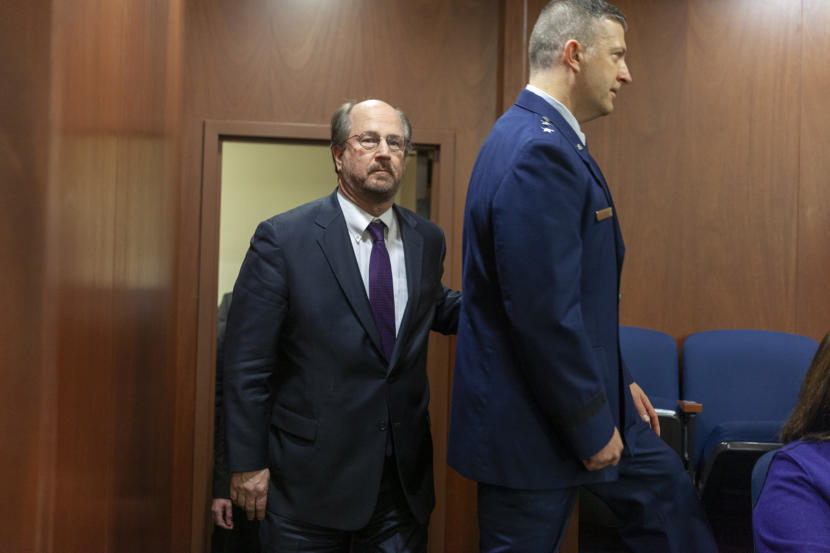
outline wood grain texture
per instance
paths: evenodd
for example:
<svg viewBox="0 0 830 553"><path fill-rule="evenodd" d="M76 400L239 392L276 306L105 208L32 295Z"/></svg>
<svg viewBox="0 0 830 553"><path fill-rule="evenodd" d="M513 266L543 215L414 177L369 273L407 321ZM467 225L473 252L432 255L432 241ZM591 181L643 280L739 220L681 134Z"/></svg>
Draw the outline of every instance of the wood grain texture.
<svg viewBox="0 0 830 553"><path fill-rule="evenodd" d="M528 0L504 0L501 4L500 65L500 85L496 117L497 118L511 106L522 87L528 82L528 67L527 42L529 35L528 25L532 26L533 22L528 23L528 18L534 18L538 12L528 13Z"/></svg>
<svg viewBox="0 0 830 553"><path fill-rule="evenodd" d="M49 1L39 0L24 3L2 0L0 4L0 49L3 53L0 67L0 167L0 287L4 292L4 315L0 322L0 471L3 493L0 499L0 549L11 552L42 551L47 547L53 479L51 473L54 372L48 363L50 349L44 332L49 316L49 307L45 300L46 236L44 221L47 213L49 114L49 75L51 5Z"/></svg>
<svg viewBox="0 0 830 553"><path fill-rule="evenodd" d="M511 107L520 92L528 82L529 78L528 44L531 33L541 11L549 0L503 0L502 27L502 76L499 103L499 109L496 118Z"/></svg>
<svg viewBox="0 0 830 553"><path fill-rule="evenodd" d="M741 327L796 331L796 258L798 235L798 214L801 75L801 5L783 0L760 3L742 0L725 3L700 0L685 2L617 2L631 23L627 38L634 83L622 91L614 115L586 125L589 145L605 171L617 203L627 247L622 296L622 323L662 329L679 338L699 330ZM758 55L762 48L770 55Z"/></svg>
<svg viewBox="0 0 830 553"><path fill-rule="evenodd" d="M175 474L191 474L192 433L176 436L176 421L192 424L192 402L177 402L178 375L173 362L173 314L175 201L179 175L177 162L181 41L177 2L115 3L89 1L54 5L51 62L51 139L49 151L48 270L53 322L55 390L53 519L48 532L53 550L118 552L171 550L178 534L190 542L190 519L176 516L181 510L189 514L192 502L189 478L179 483ZM186 463L175 464L184 451Z"/></svg>
<svg viewBox="0 0 830 553"><path fill-rule="evenodd" d="M802 87L800 151L800 177L798 183L798 221L797 262L796 331L819 340L830 328L830 245L830 187L827 182L830 171L830 111L824 93L830 86L830 73L827 69L827 50L830 45L830 38L827 31L830 26L830 4L821 0L803 0L803 19L801 78Z"/></svg>

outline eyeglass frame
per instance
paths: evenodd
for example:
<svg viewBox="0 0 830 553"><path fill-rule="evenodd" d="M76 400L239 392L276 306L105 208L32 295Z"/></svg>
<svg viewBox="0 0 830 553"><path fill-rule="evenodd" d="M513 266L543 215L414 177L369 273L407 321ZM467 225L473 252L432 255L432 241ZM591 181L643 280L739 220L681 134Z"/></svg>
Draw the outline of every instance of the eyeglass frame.
<svg viewBox="0 0 830 553"><path fill-rule="evenodd" d="M350 136L341 143L344 144L354 138L359 138L368 135L372 135L376 137L378 141L376 146L368 148L359 139L358 142L359 146L365 151L374 151L378 149L382 141L385 141L390 152L402 152L406 155L411 149L411 143L407 140L405 136L393 134L382 137L377 133L373 131L365 131L359 134ZM400 138L402 142L403 146L397 149L396 149L389 142L389 137L396 138Z"/></svg>

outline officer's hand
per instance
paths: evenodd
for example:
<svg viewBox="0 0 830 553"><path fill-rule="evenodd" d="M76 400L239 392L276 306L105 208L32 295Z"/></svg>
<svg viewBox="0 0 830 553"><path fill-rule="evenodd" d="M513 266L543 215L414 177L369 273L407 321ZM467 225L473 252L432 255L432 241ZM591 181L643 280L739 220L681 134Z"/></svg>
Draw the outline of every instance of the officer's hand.
<svg viewBox="0 0 830 553"><path fill-rule="evenodd" d="M617 465L620 459L623 448L623 444L618 429L615 427L613 435L608 443L597 453L588 459L583 459L582 461L588 471L592 471L599 470L607 466Z"/></svg>

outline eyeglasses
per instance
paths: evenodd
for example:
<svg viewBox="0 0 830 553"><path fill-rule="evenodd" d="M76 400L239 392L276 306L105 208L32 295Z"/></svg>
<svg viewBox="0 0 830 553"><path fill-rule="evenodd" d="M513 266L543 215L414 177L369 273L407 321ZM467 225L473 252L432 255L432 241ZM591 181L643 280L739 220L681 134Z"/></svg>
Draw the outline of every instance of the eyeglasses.
<svg viewBox="0 0 830 553"><path fill-rule="evenodd" d="M354 138L358 138L358 143L364 150L373 151L378 148L383 139L376 133L372 132L365 132L358 135L351 136L344 141L345 142ZM386 135L385 140L390 151L397 152L405 150L407 145L405 138L399 135Z"/></svg>

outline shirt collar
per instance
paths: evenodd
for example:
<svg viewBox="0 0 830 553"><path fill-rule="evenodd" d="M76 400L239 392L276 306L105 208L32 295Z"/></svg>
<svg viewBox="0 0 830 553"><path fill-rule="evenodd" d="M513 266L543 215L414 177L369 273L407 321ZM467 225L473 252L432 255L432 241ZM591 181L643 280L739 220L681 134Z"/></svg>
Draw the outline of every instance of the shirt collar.
<svg viewBox="0 0 830 553"><path fill-rule="evenodd" d="M387 227L387 240L399 238L400 231L394 211L391 207L383 213L376 217L370 214L346 198L338 189L337 194L337 198L344 216L349 234L352 239L358 242L364 239L369 239L369 235L366 231L368 224L377 219L381 220Z"/></svg>
<svg viewBox="0 0 830 553"><path fill-rule="evenodd" d="M539 96L547 102L558 111L575 132L580 139L583 145L586 145L586 136L581 130L578 122L566 106L541 89L530 84L527 84L525 88L529 91Z"/></svg>

